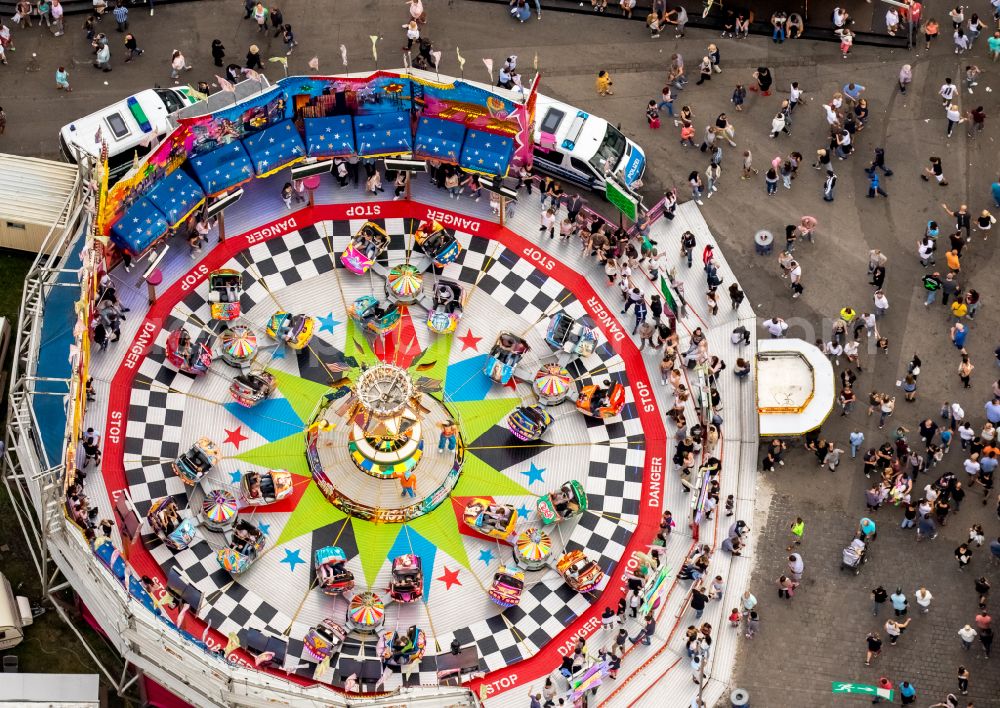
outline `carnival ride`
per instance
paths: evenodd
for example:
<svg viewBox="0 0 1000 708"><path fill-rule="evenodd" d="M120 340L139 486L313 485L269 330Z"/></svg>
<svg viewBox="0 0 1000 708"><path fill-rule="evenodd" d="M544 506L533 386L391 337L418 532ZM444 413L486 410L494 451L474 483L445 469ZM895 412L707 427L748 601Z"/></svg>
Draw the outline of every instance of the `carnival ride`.
<svg viewBox="0 0 1000 708"><path fill-rule="evenodd" d="M501 564L494 576L488 593L491 599L499 606L504 609L515 606L519 603L524 586L525 573L516 566L509 566Z"/></svg>
<svg viewBox="0 0 1000 708"><path fill-rule="evenodd" d="M520 532L515 539L513 551L515 560L520 567L530 571L540 570L548 565L553 553L553 541L546 531L534 527L530 527Z"/></svg>
<svg viewBox="0 0 1000 708"><path fill-rule="evenodd" d="M168 496L153 500L146 517L150 527L158 538L171 550L180 551L189 547L196 538L195 523L188 517L182 516L177 504L173 497Z"/></svg>
<svg viewBox="0 0 1000 708"><path fill-rule="evenodd" d="M449 280L439 279L436 283L427 314L426 322L428 329L438 334L445 334L455 331L462 316L465 303L465 291L460 283Z"/></svg>
<svg viewBox="0 0 1000 708"><path fill-rule="evenodd" d="M226 364L241 369L251 364L258 352L258 344L257 335L250 326L244 323L232 323L219 337L220 346L219 351L220 356Z"/></svg>
<svg viewBox="0 0 1000 708"><path fill-rule="evenodd" d="M216 320L230 321L239 317L241 313L241 297L243 290L241 273L232 269L219 269L210 273L208 278L209 298L211 317Z"/></svg>
<svg viewBox="0 0 1000 708"><path fill-rule="evenodd" d="M397 602L406 603L414 602L423 596L423 576L422 563L419 556L412 554L404 554L392 560L390 585L388 591L391 598Z"/></svg>
<svg viewBox="0 0 1000 708"><path fill-rule="evenodd" d="M359 230L346 247L341 256L341 263L348 270L357 275L362 275L368 272L374 264L379 255L385 251L389 244L389 239L384 229L375 223L368 220Z"/></svg>
<svg viewBox="0 0 1000 708"><path fill-rule="evenodd" d="M348 306L348 314L351 318L363 331L371 333L377 336L385 336L394 330L400 323L401 314L396 304L392 302L382 305L374 295L364 295Z"/></svg>
<svg viewBox="0 0 1000 708"><path fill-rule="evenodd" d="M218 445L208 438L202 437L186 452L179 456L172 464L172 469L186 485L194 486L218 463L221 453Z"/></svg>
<svg viewBox="0 0 1000 708"><path fill-rule="evenodd" d="M441 268L457 259L462 250L454 231L446 229L436 221L422 221L414 234L417 249L430 258L434 266Z"/></svg>
<svg viewBox="0 0 1000 708"><path fill-rule="evenodd" d="M581 388L576 405L578 411L587 416L608 419L619 415L626 402L626 392L623 384L616 382L605 381L603 385L590 384Z"/></svg>
<svg viewBox="0 0 1000 708"><path fill-rule="evenodd" d="M575 390L573 377L569 374L568 370L558 363L551 363L542 365L536 373L532 382L532 389L539 403L546 406L557 405L565 400Z"/></svg>
<svg viewBox="0 0 1000 708"><path fill-rule="evenodd" d="M196 340L192 340L190 335L183 326L169 333L165 345L166 359L181 372L197 376L204 375L208 370L213 360L211 347L212 335L207 332L201 332Z"/></svg>
<svg viewBox="0 0 1000 708"><path fill-rule="evenodd" d="M304 349L309 343L314 333L316 322L314 318L304 314L292 315L284 311L278 311L271 316L266 326L266 333L276 340L284 343L294 350Z"/></svg>
<svg viewBox="0 0 1000 708"><path fill-rule="evenodd" d="M539 440L551 424L553 420L551 416L545 409L538 405L517 406L507 417L506 422L508 430L519 440L527 442Z"/></svg>
<svg viewBox="0 0 1000 708"><path fill-rule="evenodd" d="M509 504L496 504L489 500L480 498L476 498L465 507L463 514L463 520L469 528L488 537L503 541L508 541L513 532L517 522L518 514L514 506Z"/></svg>
<svg viewBox="0 0 1000 708"><path fill-rule="evenodd" d="M347 626L350 630L365 634L373 634L378 632L384 624L385 616L385 603L377 593L370 591L366 591L354 595L348 605L346 616Z"/></svg>
<svg viewBox="0 0 1000 708"><path fill-rule="evenodd" d="M315 550L315 568L318 584L322 592L328 595L337 596L353 588L355 584L354 574L345 567L347 558L343 548L336 546L326 546Z"/></svg>
<svg viewBox="0 0 1000 708"><path fill-rule="evenodd" d="M239 505L236 495L227 489L215 489L207 492L203 500L201 509L202 525L212 531L223 533L231 531L238 519Z"/></svg>
<svg viewBox="0 0 1000 708"><path fill-rule="evenodd" d="M587 593L597 588L605 576L598 563L588 558L582 550L575 549L562 555L557 563L557 569L565 581L571 588L580 593Z"/></svg>
<svg viewBox="0 0 1000 708"><path fill-rule="evenodd" d="M289 496L293 490L293 477L289 472L282 470L268 470L263 472L249 471L241 477L241 485L244 502L251 506L260 506L270 504L281 500Z"/></svg>
<svg viewBox="0 0 1000 708"><path fill-rule="evenodd" d="M218 550L216 556L220 566L235 577L247 571L252 564L259 558L266 544L266 535L259 527L252 523L240 518L235 524L227 546Z"/></svg>
<svg viewBox="0 0 1000 708"><path fill-rule="evenodd" d="M586 357L591 355L596 347L597 337L595 329L587 326L563 312L559 312L552 316L546 331L545 341L554 349L574 357Z"/></svg>
<svg viewBox="0 0 1000 708"><path fill-rule="evenodd" d="M581 483L574 479L562 485L558 490L539 497L536 507L544 525L555 524L581 514L587 510L587 496Z"/></svg>
<svg viewBox="0 0 1000 708"><path fill-rule="evenodd" d="M525 339L509 332L501 332L491 349L484 368L484 373L497 383L506 384L514 377L517 367L523 357L530 349Z"/></svg>
<svg viewBox="0 0 1000 708"><path fill-rule="evenodd" d="M244 407L251 408L267 398L273 393L277 386L276 379L272 374L266 371L239 373L230 384L229 391L234 401Z"/></svg>
<svg viewBox="0 0 1000 708"><path fill-rule="evenodd" d="M391 267L386 278L385 291L387 297L390 301L399 305L409 305L417 302L423 291L423 273L415 265L408 263L402 263Z"/></svg>

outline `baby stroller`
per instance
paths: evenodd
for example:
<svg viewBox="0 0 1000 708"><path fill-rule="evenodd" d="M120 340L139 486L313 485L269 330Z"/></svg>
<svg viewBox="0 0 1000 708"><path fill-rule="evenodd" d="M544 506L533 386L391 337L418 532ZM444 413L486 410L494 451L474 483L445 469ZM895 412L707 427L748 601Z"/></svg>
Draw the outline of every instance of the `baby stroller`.
<svg viewBox="0 0 1000 708"><path fill-rule="evenodd" d="M869 554L869 544L860 538L855 537L852 541L843 551L842 560L842 569L846 568L852 571L855 575L859 574L863 564L867 562Z"/></svg>

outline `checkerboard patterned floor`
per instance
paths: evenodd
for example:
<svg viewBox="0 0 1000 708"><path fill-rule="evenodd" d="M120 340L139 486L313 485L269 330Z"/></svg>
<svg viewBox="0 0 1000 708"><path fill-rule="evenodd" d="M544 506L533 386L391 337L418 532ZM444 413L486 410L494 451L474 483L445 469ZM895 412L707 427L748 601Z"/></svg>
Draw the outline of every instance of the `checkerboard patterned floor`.
<svg viewBox="0 0 1000 708"><path fill-rule="evenodd" d="M243 470L262 466L260 456L249 463L254 450L278 445L303 424L280 393L256 423L228 405L228 384L237 371L217 359L207 375L196 379L164 363L166 333L177 327L219 332L226 324L211 320L204 285L178 303L148 356L142 361L133 390L125 441L125 465L130 495L142 514L154 499L169 494L198 510L203 492L185 487L171 470L171 461L204 434L222 445L224 458L200 486L236 490ZM557 550L581 548L611 576L637 519L645 448L631 388L623 415L606 423L579 415L569 401L551 409L555 422L537 447L510 447L503 416L473 422L478 434L466 442L472 455L526 489L529 495L495 497L529 511L536 497L573 478L584 483L591 512L552 529ZM311 676L312 666L300 659L303 636L309 627L328 615L342 622L346 601L329 599L314 588L310 562L315 549L336 539L350 554L366 544L345 521L311 522L306 532L294 532L300 523L294 509L256 509L252 520L268 530L268 549L255 566L233 583L214 558L225 539L200 527L201 540L182 552L172 552L149 535L148 547L165 570L174 566L207 595L200 616L224 634L255 628L289 640L287 667ZM453 639L478 646L482 669L496 670L534 654L588 606L593 598L572 592L552 569L529 574L520 605L502 612L484 595L500 562L510 557L509 548L465 534L461 537L469 562L454 585L442 580L462 563L439 548L424 573L432 575L424 603L387 607L387 629L417 624L432 636L426 657L408 682L434 683L434 641L445 652ZM363 294L382 294L383 283L373 274L358 277L340 266L340 252L364 221L324 222L250 248L225 265L244 272L243 319L257 330L262 358L270 368L309 380L310 353L276 348L263 331L263 324L277 308L314 315L320 324L310 349L324 360L351 349L345 305ZM561 309L577 319L585 316L583 305L562 285L498 242L458 233L464 251L441 275L464 284L471 295L448 354L448 377L468 377L455 396L487 402L518 398L534 403L526 383L515 390L481 383L482 360L500 330L523 334L532 347L517 375L529 381L539 363L556 359L543 337L550 316ZM610 378L629 384L621 359L604 342L591 357L569 363L570 373L584 385ZM411 226L400 219L377 221L391 236L391 245L381 262L393 264L404 260ZM343 655L374 654L373 642L349 641ZM435 341L417 315L415 333L422 350ZM386 559L370 587L386 588L390 571ZM358 558L348 563L363 587L367 582ZM273 455L294 455L294 449L277 447ZM403 679L397 675L386 686L392 689ZM292 468L287 460L270 466ZM399 554L396 542L386 556Z"/></svg>

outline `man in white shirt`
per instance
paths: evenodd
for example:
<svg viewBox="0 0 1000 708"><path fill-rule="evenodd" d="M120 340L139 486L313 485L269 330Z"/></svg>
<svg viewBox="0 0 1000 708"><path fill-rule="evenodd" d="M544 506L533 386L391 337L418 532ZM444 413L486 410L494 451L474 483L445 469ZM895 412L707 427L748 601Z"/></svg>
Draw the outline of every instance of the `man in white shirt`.
<svg viewBox="0 0 1000 708"><path fill-rule="evenodd" d="M779 338L783 337L788 328L787 323L782 319L777 317L773 317L764 323L764 326L768 331L772 338Z"/></svg>
<svg viewBox="0 0 1000 708"><path fill-rule="evenodd" d="M952 102L958 91L958 87L953 83L951 78L946 78L944 83L939 90L939 95L942 97L943 105L947 107Z"/></svg>

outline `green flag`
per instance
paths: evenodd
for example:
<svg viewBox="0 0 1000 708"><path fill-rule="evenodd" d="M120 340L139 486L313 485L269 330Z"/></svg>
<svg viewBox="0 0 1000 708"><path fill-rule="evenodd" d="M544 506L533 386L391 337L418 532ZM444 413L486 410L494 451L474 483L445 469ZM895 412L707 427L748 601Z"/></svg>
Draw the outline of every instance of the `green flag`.
<svg viewBox="0 0 1000 708"><path fill-rule="evenodd" d="M665 300L666 305L673 313L675 317L678 315L678 307L667 282L665 278L661 275L660 278L660 288Z"/></svg>

